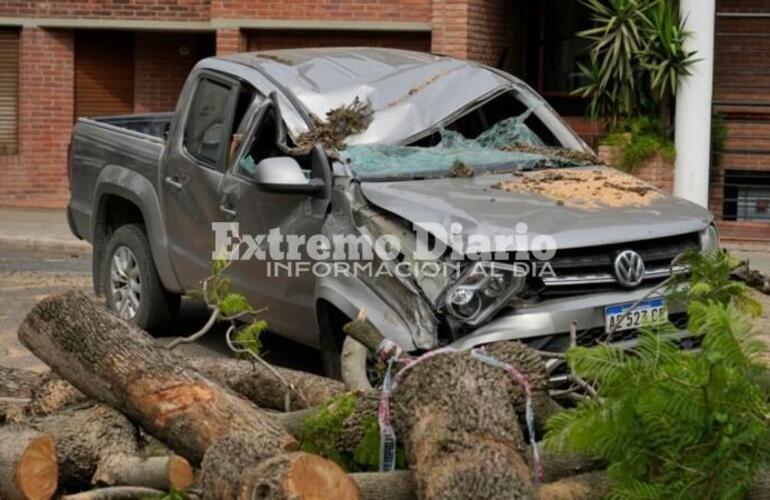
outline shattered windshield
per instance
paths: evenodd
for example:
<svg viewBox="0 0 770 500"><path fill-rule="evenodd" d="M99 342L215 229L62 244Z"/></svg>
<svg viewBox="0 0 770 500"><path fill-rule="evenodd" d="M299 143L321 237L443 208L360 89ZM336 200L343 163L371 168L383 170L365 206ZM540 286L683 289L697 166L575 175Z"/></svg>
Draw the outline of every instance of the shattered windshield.
<svg viewBox="0 0 770 500"><path fill-rule="evenodd" d="M538 108L547 107L540 99L527 107L512 93L506 93L463 116L445 128L441 127L433 134L411 145L391 145L377 144L349 145L339 153L356 175L365 180L411 179L425 177L468 177L479 174L558 167L593 165L599 163L594 154L587 150L575 148L573 141L568 147L538 115ZM506 111L512 110L516 114L505 116ZM548 114L550 110L541 110Z"/></svg>

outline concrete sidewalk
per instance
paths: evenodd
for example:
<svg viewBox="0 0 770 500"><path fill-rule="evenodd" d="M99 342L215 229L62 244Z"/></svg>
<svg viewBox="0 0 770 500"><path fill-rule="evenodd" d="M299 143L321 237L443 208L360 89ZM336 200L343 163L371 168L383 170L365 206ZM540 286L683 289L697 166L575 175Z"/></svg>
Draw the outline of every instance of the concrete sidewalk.
<svg viewBox="0 0 770 500"><path fill-rule="evenodd" d="M90 253L90 245L84 241L79 240L73 236L69 228L64 210L0 209L0 244L8 245L16 247L43 249L81 254Z"/></svg>

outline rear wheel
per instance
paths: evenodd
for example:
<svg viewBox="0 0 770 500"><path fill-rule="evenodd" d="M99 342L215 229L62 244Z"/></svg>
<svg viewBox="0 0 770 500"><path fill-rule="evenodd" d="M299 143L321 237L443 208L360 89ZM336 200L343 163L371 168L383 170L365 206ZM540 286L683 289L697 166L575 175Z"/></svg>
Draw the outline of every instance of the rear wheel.
<svg viewBox="0 0 770 500"><path fill-rule="evenodd" d="M103 289L107 295L106 300L108 307L124 320L132 322L139 327L152 333L158 333L159 329L173 320L178 314L180 303L180 295L167 291L163 286L157 273L143 226L136 224L128 224L118 228L113 234L108 242L102 265Z"/></svg>

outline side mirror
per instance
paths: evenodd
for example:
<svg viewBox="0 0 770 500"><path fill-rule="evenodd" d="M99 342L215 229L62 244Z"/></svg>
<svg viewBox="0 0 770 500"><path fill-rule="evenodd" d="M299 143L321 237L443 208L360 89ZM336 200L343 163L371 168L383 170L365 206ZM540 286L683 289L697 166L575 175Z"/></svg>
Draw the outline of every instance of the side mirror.
<svg viewBox="0 0 770 500"><path fill-rule="evenodd" d="M267 192L290 194L308 194L315 195L324 193L324 182L319 179L308 179L295 159L290 157L277 157L261 160L256 167L255 180L259 188Z"/></svg>

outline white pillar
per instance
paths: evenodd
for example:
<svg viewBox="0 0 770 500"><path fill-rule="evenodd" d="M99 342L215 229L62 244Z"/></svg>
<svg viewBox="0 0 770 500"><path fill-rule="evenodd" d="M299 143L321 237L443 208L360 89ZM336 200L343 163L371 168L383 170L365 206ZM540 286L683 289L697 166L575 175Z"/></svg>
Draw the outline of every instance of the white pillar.
<svg viewBox="0 0 770 500"><path fill-rule="evenodd" d="M708 207L711 140L711 129L715 28L715 0L680 0L681 18L686 20L686 30L692 34L686 39L685 48L689 51L697 51L695 58L699 61L690 67L691 75L680 80L676 101L675 138L677 155L675 171L674 194L703 206Z"/></svg>

